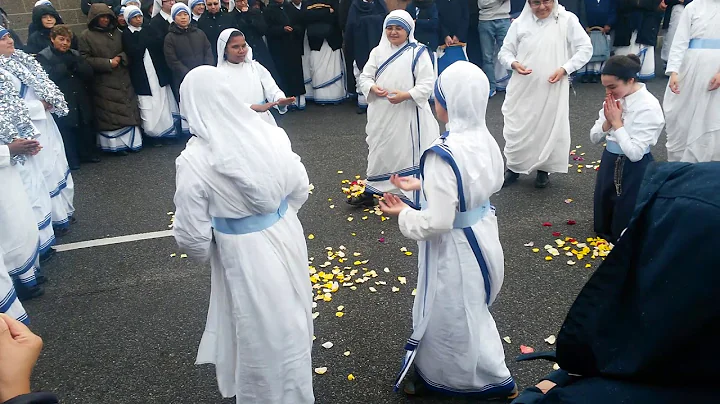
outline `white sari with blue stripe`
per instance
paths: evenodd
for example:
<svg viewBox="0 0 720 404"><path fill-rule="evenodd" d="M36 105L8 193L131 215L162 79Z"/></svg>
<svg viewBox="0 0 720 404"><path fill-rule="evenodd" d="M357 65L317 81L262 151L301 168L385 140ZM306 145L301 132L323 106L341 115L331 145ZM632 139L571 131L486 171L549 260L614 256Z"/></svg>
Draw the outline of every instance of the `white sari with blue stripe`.
<svg viewBox="0 0 720 404"><path fill-rule="evenodd" d="M428 102L434 86L434 70L432 61L425 46L416 42L412 34L414 26L410 20L405 22L412 27L408 42L401 46L392 46L383 32L380 44L371 51L368 61L358 79L358 88L368 100L366 139L369 148L367 173L366 192L379 194L390 192L403 196L406 201L418 206L420 193L401 191L389 182L390 175L395 173L405 176L418 176L421 153L438 137L439 128ZM392 104L384 97L378 97L369 90L374 84L391 92L396 91L408 91L412 98L399 104ZM396 10L385 19L396 18L401 12L410 17L404 10Z"/></svg>
<svg viewBox="0 0 720 404"><path fill-rule="evenodd" d="M52 213L51 218L53 227L67 227L74 212L73 200L74 196L74 184L65 153L64 144L58 128L50 112L46 111L40 99L32 88L27 86L9 71L3 70L11 80L26 104L33 124L41 135L36 139L42 144L42 150L35 157L41 168L45 181L46 188L51 200Z"/></svg>
<svg viewBox="0 0 720 404"><path fill-rule="evenodd" d="M39 170L32 170L33 157L28 158L25 162L11 165L9 147L0 144L0 210L0 252L0 264L4 264L5 268L4 274L8 274L18 282L27 286L34 286L36 282L36 272L39 267L38 260L39 253L38 248L39 232L31 201L27 194L21 178L21 170L28 168L28 172L42 178ZM41 186L37 193L44 194L47 212L44 227L52 234L50 223L49 199ZM6 290L2 288L3 280L0 278L0 300L5 296ZM51 243L55 238L50 238Z"/></svg>
<svg viewBox="0 0 720 404"><path fill-rule="evenodd" d="M0 248L0 312L26 324L29 324L29 318L22 304L18 298L15 289L12 279L8 274L8 270L4 262L4 256L1 246Z"/></svg>
<svg viewBox="0 0 720 404"><path fill-rule="evenodd" d="M479 68L468 62L460 61L448 67L438 80L435 94L437 103L448 110L450 132L443 135L423 155L420 164L424 202L422 210L406 209L399 214L399 226L404 236L419 241L418 284L413 309L413 332L406 345L407 351L403 367L396 383L397 388L413 362L419 378L432 390L455 394L473 394L481 398L506 396L516 387L505 364L503 346L489 307L496 299L503 283L504 261L495 213L489 202L490 196L501 189L503 181L503 159L498 146L484 123L489 89L488 80Z"/></svg>

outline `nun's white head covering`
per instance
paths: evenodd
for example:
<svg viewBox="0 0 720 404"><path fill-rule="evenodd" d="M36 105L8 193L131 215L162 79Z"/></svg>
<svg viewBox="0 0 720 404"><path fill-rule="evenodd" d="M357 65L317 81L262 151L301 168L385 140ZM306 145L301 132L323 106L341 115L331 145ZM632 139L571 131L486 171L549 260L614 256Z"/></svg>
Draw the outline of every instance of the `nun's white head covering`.
<svg viewBox="0 0 720 404"><path fill-rule="evenodd" d="M464 168L468 171L467 181L463 177L463 184L479 181L494 192L502 188L504 168L503 158L497 143L487 127L485 120L489 89L489 81L481 69L472 63L465 61L457 61L446 68L436 81L435 93L436 101L447 110L449 119L446 128L449 132L448 141L454 147L453 152L464 154L477 163Z"/></svg>
<svg viewBox="0 0 720 404"><path fill-rule="evenodd" d="M247 203L250 210L259 213L267 213L275 211L282 200L287 197L286 192L289 166L287 162L299 159L293 152L287 136L283 130L267 123L244 103L230 84L223 80L216 80L219 74L217 67L201 66L190 71L185 77L180 88L181 102L181 112L189 124L190 132L206 144L210 150L210 163L215 173L231 180L234 185L232 190L225 189L224 192L241 193L243 202Z"/></svg>
<svg viewBox="0 0 720 404"><path fill-rule="evenodd" d="M404 10L396 10L389 13L385 18L383 25L383 29L380 42L378 46L379 55L383 59L388 57L398 49L392 45L386 35L385 30L389 25L396 25L402 27L408 34L408 42L413 43L417 43L414 36L415 23L409 13Z"/></svg>
<svg viewBox="0 0 720 404"><path fill-rule="evenodd" d="M192 10L197 5L202 3L203 4L207 3L206 2L205 0L190 0L188 4L190 9Z"/></svg>
<svg viewBox="0 0 720 404"><path fill-rule="evenodd" d="M230 63L225 59L225 50L231 34L234 32L238 32L244 37L243 33L237 29L233 28L229 28L222 31L218 38L217 45L217 51L218 59L217 66L218 68L228 64ZM250 65L254 64L252 49L246 41L246 45L248 49L243 63L246 63Z"/></svg>
<svg viewBox="0 0 720 404"><path fill-rule="evenodd" d="M122 0L121 5L123 6L136 5L136 7L140 8L141 6L141 1L139 0Z"/></svg>
<svg viewBox="0 0 720 404"><path fill-rule="evenodd" d="M529 1L526 1L523 9L521 13L516 20L517 21L522 24L535 24L534 18L534 14L530 5ZM548 18L553 18L558 19L561 14L566 12L566 10L563 6L558 3L558 0L554 0L553 8Z"/></svg>
<svg viewBox="0 0 720 404"><path fill-rule="evenodd" d="M53 4L48 0L39 0L34 3L34 7L37 7L42 5L53 6Z"/></svg>
<svg viewBox="0 0 720 404"><path fill-rule="evenodd" d="M139 15L141 16L143 15L142 11L138 7L131 5L124 7L123 15L126 21L128 28L133 32L140 31L143 27L134 27L130 22L131 19Z"/></svg>
<svg viewBox="0 0 720 404"><path fill-rule="evenodd" d="M180 13L185 11L188 15L188 16L192 15L192 13L190 9L186 4L178 2L179 3L176 3L172 6L170 16L171 14L171 18L174 22L176 16Z"/></svg>

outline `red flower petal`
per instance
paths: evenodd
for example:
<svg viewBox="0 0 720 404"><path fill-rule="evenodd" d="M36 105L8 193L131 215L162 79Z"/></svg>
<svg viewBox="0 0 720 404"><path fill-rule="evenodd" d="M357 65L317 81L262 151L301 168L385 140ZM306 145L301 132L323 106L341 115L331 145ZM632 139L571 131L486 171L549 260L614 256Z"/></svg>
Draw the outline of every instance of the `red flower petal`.
<svg viewBox="0 0 720 404"><path fill-rule="evenodd" d="M561 236L561 232L554 232L552 233L553 237L559 237Z"/></svg>
<svg viewBox="0 0 720 404"><path fill-rule="evenodd" d="M569 225L575 225L576 223L576 221L574 220L568 220L567 223Z"/></svg>
<svg viewBox="0 0 720 404"><path fill-rule="evenodd" d="M385 241L385 238L383 237L382 237L377 240L382 243L386 242Z"/></svg>
<svg viewBox="0 0 720 404"><path fill-rule="evenodd" d="M532 353L535 351L534 348L528 346L522 345L521 344L520 349L521 353L526 354Z"/></svg>
<svg viewBox="0 0 720 404"><path fill-rule="evenodd" d="M545 222L541 225L543 226L546 227L550 227L553 225L549 222Z"/></svg>

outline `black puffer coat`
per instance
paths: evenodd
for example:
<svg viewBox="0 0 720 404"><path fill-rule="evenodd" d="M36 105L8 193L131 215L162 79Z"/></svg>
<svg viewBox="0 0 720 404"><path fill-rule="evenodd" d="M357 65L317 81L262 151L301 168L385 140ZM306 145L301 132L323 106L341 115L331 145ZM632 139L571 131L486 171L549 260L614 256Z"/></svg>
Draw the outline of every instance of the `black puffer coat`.
<svg viewBox="0 0 720 404"><path fill-rule="evenodd" d="M25 53L36 54L51 45L50 34L51 29L45 28L42 23L42 17L46 15L52 15L56 20L56 25L63 24L63 21L56 9L51 6L43 5L34 8L32 12L32 21L35 28L34 32L29 35L27 44L24 49ZM73 36L71 47L73 50L78 48L76 36Z"/></svg>
<svg viewBox="0 0 720 404"><path fill-rule="evenodd" d="M173 87L176 94L179 94L179 88L182 81L187 73L194 68L203 65L214 65L214 57L210 47L210 44L205 34L195 26L191 24L185 29L181 28L173 22L165 39L164 54L168 65L172 71L173 77Z"/></svg>
<svg viewBox="0 0 720 404"><path fill-rule="evenodd" d="M94 76L92 92L97 128L102 131L116 130L129 126L137 126L141 123L136 94L132 86L128 69L127 56L123 51L121 34L116 27L116 19L113 12L105 4L99 3L91 6L88 18L88 28L79 36L79 46L80 52L94 71ZM98 18L104 15L109 16L111 21L109 27L101 28L97 22ZM118 67L112 68L110 60L119 55L122 60Z"/></svg>

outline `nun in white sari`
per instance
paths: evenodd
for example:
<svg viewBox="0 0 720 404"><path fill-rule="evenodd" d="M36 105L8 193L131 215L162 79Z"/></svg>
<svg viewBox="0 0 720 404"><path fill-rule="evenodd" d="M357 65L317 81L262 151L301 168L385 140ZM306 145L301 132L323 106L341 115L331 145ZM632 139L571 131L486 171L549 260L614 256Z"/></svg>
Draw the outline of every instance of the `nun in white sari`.
<svg viewBox="0 0 720 404"><path fill-rule="evenodd" d="M697 162L720 161L720 22L720 0L695 0L684 8L673 42L666 71L671 77L665 93L663 105L666 122L668 161Z"/></svg>
<svg viewBox="0 0 720 404"><path fill-rule="evenodd" d="M404 197L406 201L414 206L419 206L419 193L398 190L389 180L392 174L418 177L421 153L438 137L439 128L428 102L433 90L434 78L434 68L426 47L414 40L414 21L405 10L394 10L385 19L380 44L372 50L357 83L358 88L368 100L366 139L369 150L365 194L347 200L351 205L370 205L374 194L395 193Z"/></svg>
<svg viewBox="0 0 720 404"><path fill-rule="evenodd" d="M480 68L466 61L458 61L446 68L437 80L435 95L438 118L448 123L449 130L424 152L420 165L422 184L418 179L393 177L393 182L405 189L421 189L425 200L422 210L415 210L405 205L395 196L388 194L380 206L387 214L399 214L399 226L404 236L419 241L418 284L413 309L413 332L406 345L407 355L395 387L397 388L414 363L415 380L406 384L404 389L407 394L421 394L424 388L444 393L470 395L478 399L507 398L516 394L515 384L505 363L502 342L489 308L496 299L503 283L504 271L503 251L499 238L497 220L488 198L501 189L503 181L503 158L497 143L486 127L485 118L490 83Z"/></svg>
<svg viewBox="0 0 720 404"><path fill-rule="evenodd" d="M147 82L147 87L143 90L149 90L149 94L143 95L139 94L146 91L141 90L140 86L136 86L136 90L143 129L146 136L153 138L176 137L175 116L179 114L178 108L170 84L161 88L154 64L143 37L140 33L143 29L143 18L141 10L134 6L126 6L123 14L126 20L128 33L123 33L125 52L131 57L142 58L142 64ZM135 61L131 61L131 69L136 66Z"/></svg>
<svg viewBox="0 0 720 404"><path fill-rule="evenodd" d="M269 110L274 106L280 114L285 114L288 110L287 106L295 102L295 97L287 98L284 92L280 89L267 69L259 63L253 59L252 48L246 43L243 32L232 28L223 31L218 38L217 47L218 60L217 67L237 93L239 99L261 115L262 119L266 122L276 126L276 121Z"/></svg>
<svg viewBox="0 0 720 404"><path fill-rule="evenodd" d="M507 162L505 185L515 182L519 175L537 170L536 187L543 188L549 184L548 173L567 173L570 147L569 98L569 84L568 75L583 67L592 57L593 48L589 37L576 16L554 0L529 0L518 18L511 25L498 56L505 67L514 71L508 85L506 97L503 104L504 126L503 134L506 142L504 152Z"/></svg>
<svg viewBox="0 0 720 404"><path fill-rule="evenodd" d="M44 176L46 189L51 198L52 214L52 225L60 232L66 232L75 210L73 205L74 193L74 183L69 168L62 138L51 112L63 117L67 112L67 106L63 94L34 58L20 50L15 50L13 54L0 56L0 70L7 75L27 107L32 123L40 134L38 139L43 148L35 159L40 166ZM4 29L0 26L0 36Z"/></svg>
<svg viewBox="0 0 720 404"><path fill-rule="evenodd" d="M283 130L266 122L246 106L235 90L224 81L207 79L220 75L216 67L202 66L191 71L181 84L182 114L187 117L193 137L176 161L176 179L174 236L179 246L193 258L211 261L211 294L206 326L197 355L197 364L214 363L220 392L225 397L236 397L237 404L313 404L311 351L313 330L311 313L312 291L307 270L308 255L302 227L296 213L308 198L309 180L299 156L292 151L289 139Z"/></svg>

